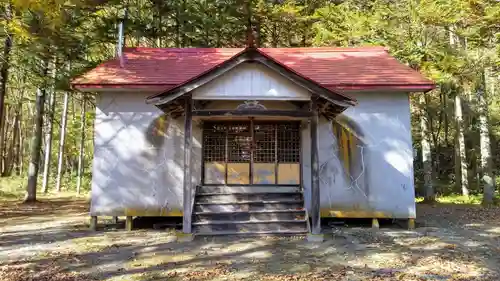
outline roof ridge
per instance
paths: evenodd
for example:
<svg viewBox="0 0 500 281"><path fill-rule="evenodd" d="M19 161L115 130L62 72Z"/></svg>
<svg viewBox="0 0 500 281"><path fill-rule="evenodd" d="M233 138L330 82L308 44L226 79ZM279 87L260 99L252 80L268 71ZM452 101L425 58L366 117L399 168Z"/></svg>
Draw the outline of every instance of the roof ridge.
<svg viewBox="0 0 500 281"><path fill-rule="evenodd" d="M279 48L257 48L260 50L274 52L272 51L285 52L301 52L305 53L312 52L350 52L383 51L388 51L388 48L383 46L361 46L357 47L297 47L289 48L285 47ZM125 47L123 51L128 53L137 52L147 52L178 53L198 53L202 52L207 53L235 53L240 51L245 48L201 48L197 47L177 48L163 48L141 47Z"/></svg>
<svg viewBox="0 0 500 281"><path fill-rule="evenodd" d="M379 46L370 46L339 48L340 47L328 47L296 48L263 48L257 50L298 74L324 86L354 89L358 88L365 90L384 87L388 89L409 90L428 90L433 88L433 82L415 70L400 62L388 52L388 48ZM126 64L122 68L116 57L102 63L91 71L72 79L72 85L101 85L105 87L111 85L155 85L179 85L195 76L199 75L234 56L245 48L166 48L130 47L125 49Z"/></svg>
<svg viewBox="0 0 500 281"><path fill-rule="evenodd" d="M133 52L150 51L170 53L197 53L201 52L212 53L218 53L225 52L232 53L245 49L243 48L200 48L196 47L180 48L163 48L141 47L125 47L123 52L129 52L127 53Z"/></svg>
<svg viewBox="0 0 500 281"><path fill-rule="evenodd" d="M267 50L286 51L302 51L307 52L311 51L328 52L353 52L376 51L389 51L388 47L380 46L359 46L357 47L300 47L286 48L288 47L280 48L258 48L265 51Z"/></svg>

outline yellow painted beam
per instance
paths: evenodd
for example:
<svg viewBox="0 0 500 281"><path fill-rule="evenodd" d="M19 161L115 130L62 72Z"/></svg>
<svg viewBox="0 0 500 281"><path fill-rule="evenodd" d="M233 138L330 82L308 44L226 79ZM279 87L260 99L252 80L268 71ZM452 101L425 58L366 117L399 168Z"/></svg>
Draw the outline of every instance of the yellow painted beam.
<svg viewBox="0 0 500 281"><path fill-rule="evenodd" d="M166 216L177 217L181 217L183 216L183 212L181 210L177 209L168 209L164 208L152 209L146 209L130 208L126 208L125 211L125 216Z"/></svg>
<svg viewBox="0 0 500 281"><path fill-rule="evenodd" d="M375 211L353 210L345 210L325 209L321 209L320 212L321 217L325 217L325 218L329 217L344 218L392 218L391 214L385 213L386 212Z"/></svg>

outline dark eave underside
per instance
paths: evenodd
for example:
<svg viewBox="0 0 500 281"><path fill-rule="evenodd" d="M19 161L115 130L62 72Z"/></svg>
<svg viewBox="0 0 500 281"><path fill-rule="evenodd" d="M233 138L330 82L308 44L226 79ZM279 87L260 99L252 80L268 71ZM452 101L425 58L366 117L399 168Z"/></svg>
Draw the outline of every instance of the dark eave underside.
<svg viewBox="0 0 500 281"><path fill-rule="evenodd" d="M209 102L194 101L194 105L193 116L202 117L235 117L250 116L273 117L288 117L307 118L313 115L309 107L310 102L295 102L296 109L294 110L242 110L232 109L220 110L206 109L205 107ZM333 120L338 115L343 112L346 108L337 106L325 99L318 97L317 100L317 105L318 113L329 120ZM167 115L176 118L185 115L185 100L191 97L187 95L165 104L158 107ZM293 104L294 102L289 102Z"/></svg>

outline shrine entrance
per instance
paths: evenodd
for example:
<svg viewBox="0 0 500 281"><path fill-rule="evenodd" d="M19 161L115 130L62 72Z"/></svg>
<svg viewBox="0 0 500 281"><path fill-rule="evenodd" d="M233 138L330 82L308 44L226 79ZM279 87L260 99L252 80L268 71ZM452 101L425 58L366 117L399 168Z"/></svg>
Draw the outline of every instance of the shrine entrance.
<svg viewBox="0 0 500 281"><path fill-rule="evenodd" d="M202 181L204 185L301 185L301 175L300 160L301 156L300 121L255 121L251 119L247 121L206 121L203 125L203 170Z"/></svg>

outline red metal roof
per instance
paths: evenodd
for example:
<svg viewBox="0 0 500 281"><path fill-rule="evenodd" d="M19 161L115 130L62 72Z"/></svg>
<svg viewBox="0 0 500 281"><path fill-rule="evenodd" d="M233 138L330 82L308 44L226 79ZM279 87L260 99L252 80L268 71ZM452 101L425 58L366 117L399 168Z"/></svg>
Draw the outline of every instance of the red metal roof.
<svg viewBox="0 0 500 281"><path fill-rule="evenodd" d="M419 73L390 56L385 48L377 47L343 48L261 48L260 51L297 73L331 90L353 89L357 90L386 89L419 90L425 91L434 88L434 83ZM140 89L149 88L161 90L166 90L183 83L213 68L241 52L241 48L136 48L125 48L122 68L118 59L107 61L72 81L73 86L77 88L135 88Z"/></svg>

